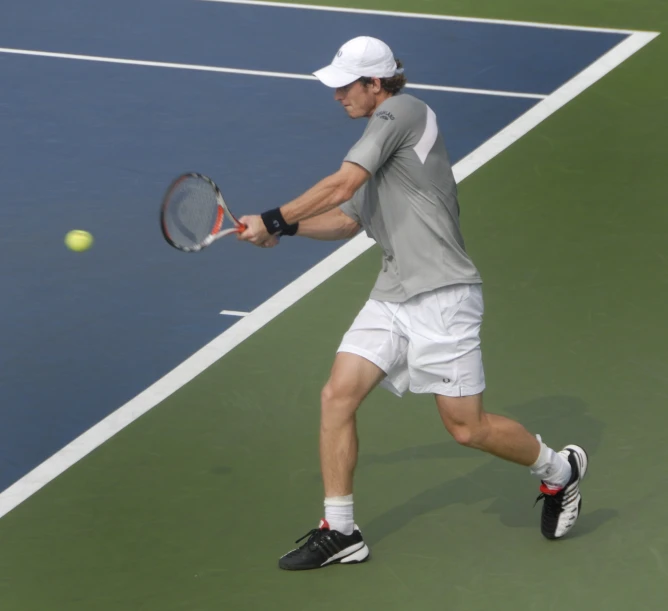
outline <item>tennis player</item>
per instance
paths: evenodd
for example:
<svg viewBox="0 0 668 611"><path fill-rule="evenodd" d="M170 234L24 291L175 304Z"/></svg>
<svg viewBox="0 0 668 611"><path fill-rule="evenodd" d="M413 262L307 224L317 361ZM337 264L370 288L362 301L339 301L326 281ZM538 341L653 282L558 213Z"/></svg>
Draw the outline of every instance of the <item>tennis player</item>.
<svg viewBox="0 0 668 611"><path fill-rule="evenodd" d="M460 228L457 192L448 154L433 110L419 99L401 92L407 79L386 43L371 37L357 37L341 46L331 64L313 73L325 85L334 89L334 96L351 118L369 119L363 134L346 155L340 169L289 203L256 216L241 217L248 228L239 238L265 248L277 245L279 236L296 235L323 240L350 239L362 228L383 250L382 267L369 299L342 340L321 397L320 457L324 489L324 520L304 537L305 543L280 558L278 567L290 570L313 569L337 563L356 564L369 558L369 549L353 517L353 480L358 448L355 414L363 399L379 384L400 397L407 391L433 394L443 425L458 443L521 465L541 480L539 499L543 499L541 533L549 539L561 538L573 528L581 508L580 482L586 473L588 460L585 450L572 444L556 452L514 420L485 412L482 397L485 384L480 342L483 305L480 274L466 252Z"/></svg>

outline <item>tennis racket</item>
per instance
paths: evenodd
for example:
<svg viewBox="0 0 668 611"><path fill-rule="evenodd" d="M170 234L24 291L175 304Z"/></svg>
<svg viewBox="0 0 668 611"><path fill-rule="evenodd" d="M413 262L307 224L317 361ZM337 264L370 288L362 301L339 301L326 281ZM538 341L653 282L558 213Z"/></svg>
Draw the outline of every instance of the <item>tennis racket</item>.
<svg viewBox="0 0 668 611"><path fill-rule="evenodd" d="M175 179L168 188L161 205L160 221L162 232L165 239L171 246L185 252L197 252L224 236L244 231L247 228L236 219L227 206L219 188L210 178L198 173L186 173Z"/></svg>

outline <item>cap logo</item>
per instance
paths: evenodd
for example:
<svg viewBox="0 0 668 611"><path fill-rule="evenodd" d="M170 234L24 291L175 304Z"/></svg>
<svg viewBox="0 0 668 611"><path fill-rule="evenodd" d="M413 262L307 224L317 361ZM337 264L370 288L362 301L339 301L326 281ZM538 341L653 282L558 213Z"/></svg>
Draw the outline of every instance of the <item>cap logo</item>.
<svg viewBox="0 0 668 611"><path fill-rule="evenodd" d="M343 53L342 50L339 50L336 55L336 57L341 57Z"/></svg>

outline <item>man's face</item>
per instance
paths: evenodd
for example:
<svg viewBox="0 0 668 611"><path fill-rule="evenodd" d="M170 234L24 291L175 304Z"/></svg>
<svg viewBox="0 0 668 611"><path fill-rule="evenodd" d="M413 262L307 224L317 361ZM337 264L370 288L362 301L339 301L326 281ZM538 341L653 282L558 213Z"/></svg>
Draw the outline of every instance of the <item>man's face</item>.
<svg viewBox="0 0 668 611"><path fill-rule="evenodd" d="M354 119L364 117L370 117L378 104L379 100L377 98L381 89L379 79L373 79L373 83L368 85L364 84L358 80L349 85L335 89L334 99L342 104L349 116Z"/></svg>

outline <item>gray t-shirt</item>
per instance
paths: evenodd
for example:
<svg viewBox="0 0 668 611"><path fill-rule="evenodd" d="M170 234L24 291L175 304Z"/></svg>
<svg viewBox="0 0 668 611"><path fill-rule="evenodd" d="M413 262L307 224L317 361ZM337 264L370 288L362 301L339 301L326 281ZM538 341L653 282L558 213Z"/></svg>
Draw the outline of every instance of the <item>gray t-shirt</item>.
<svg viewBox="0 0 668 611"><path fill-rule="evenodd" d="M371 294L372 299L399 303L403 302L418 294L449 285L464 283L475 284L482 282L478 271L466 252L459 225L459 208L456 185L443 139L439 132L434 112L425 103L410 95L400 93L385 100L370 119L361 139L354 145L344 159L364 167L372 176L358 191L353 198L340 206L342 211L361 225L383 250L382 268Z"/></svg>

